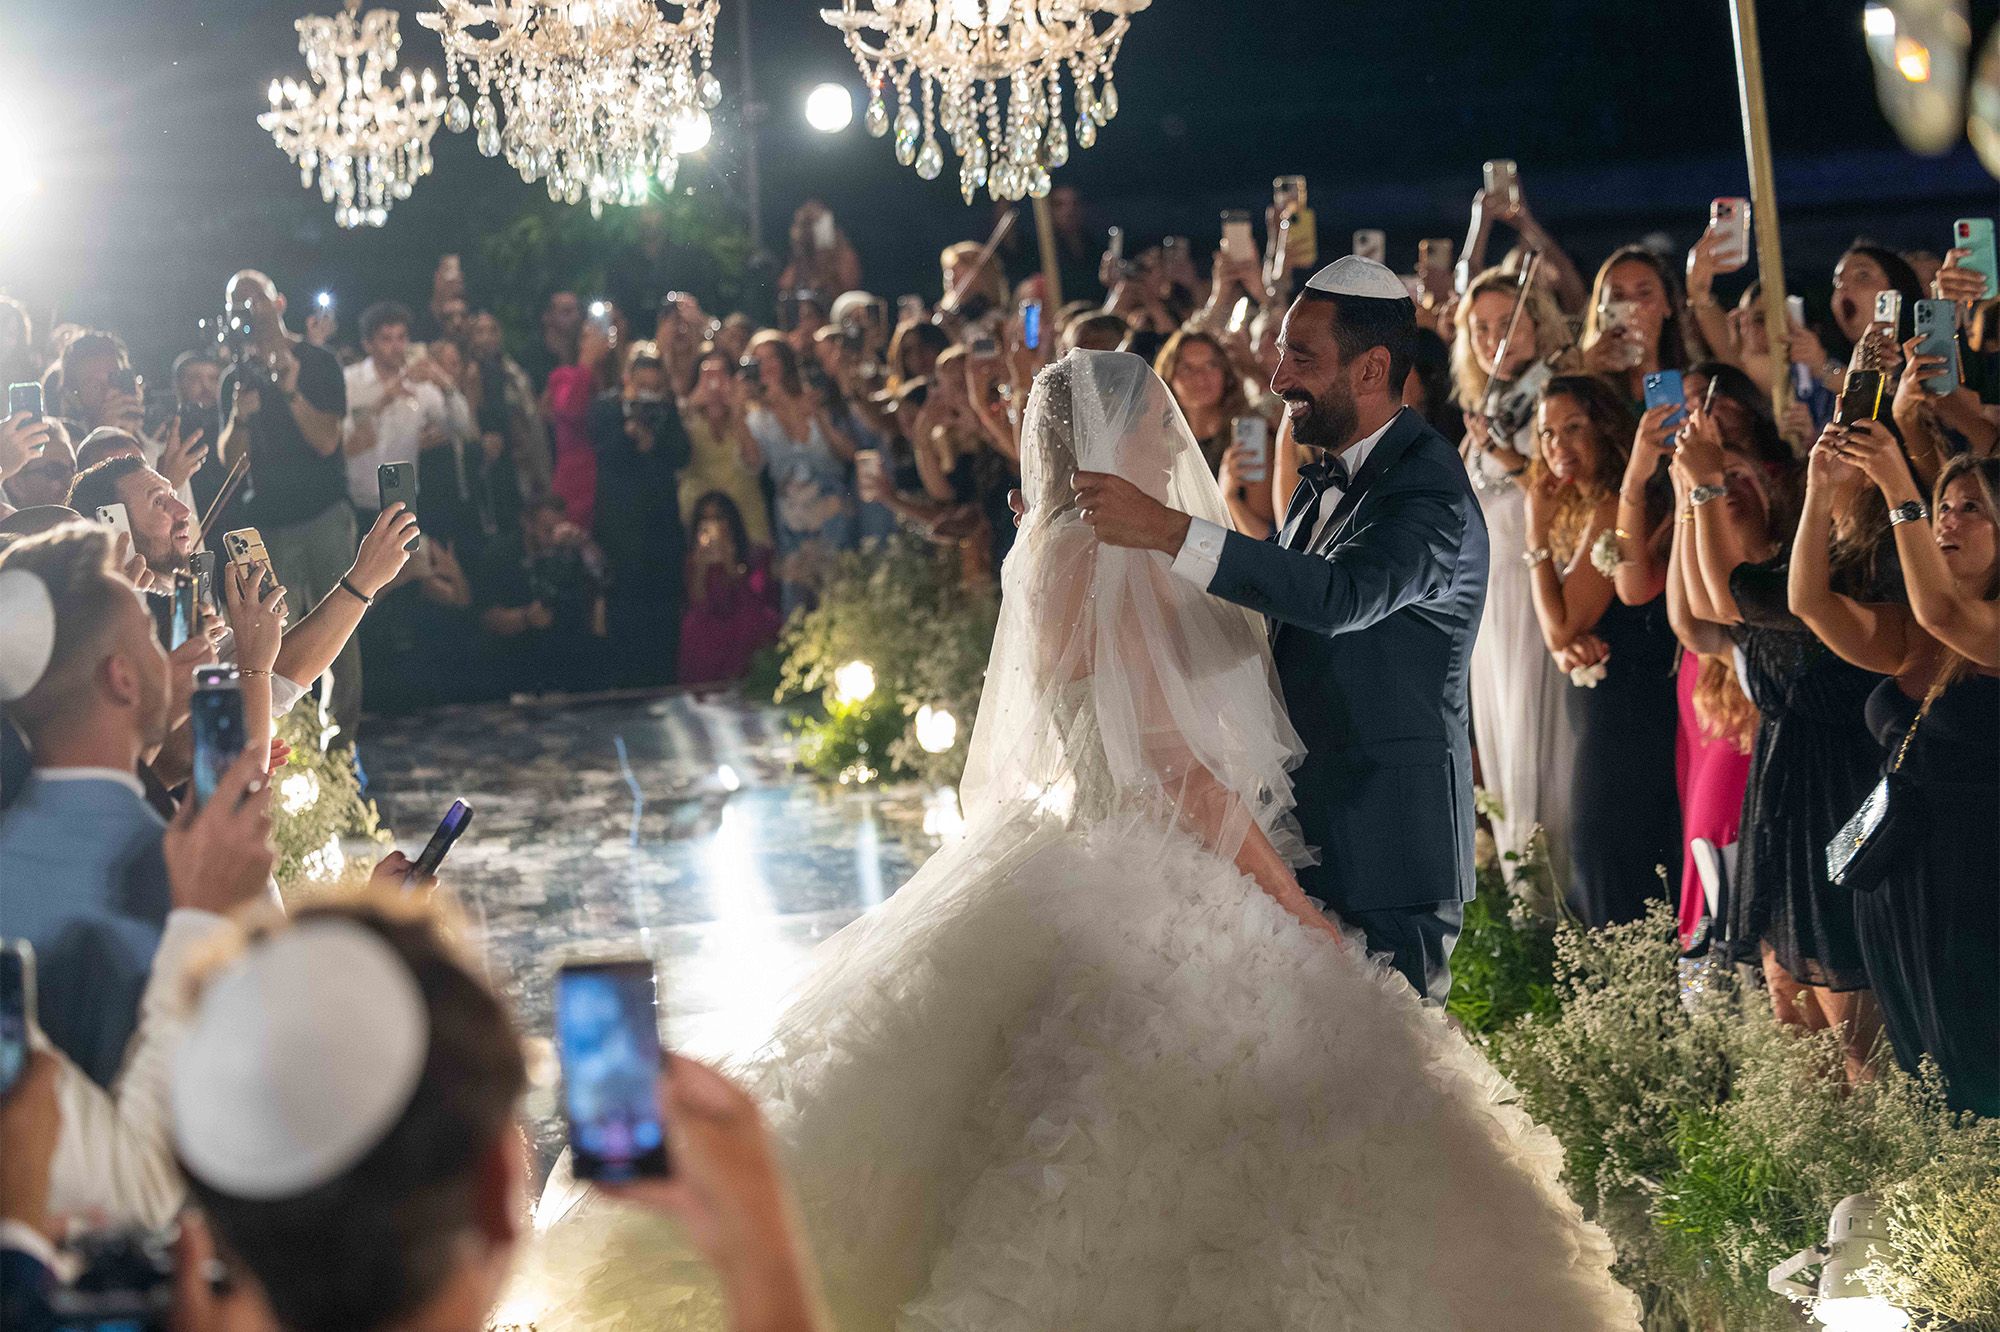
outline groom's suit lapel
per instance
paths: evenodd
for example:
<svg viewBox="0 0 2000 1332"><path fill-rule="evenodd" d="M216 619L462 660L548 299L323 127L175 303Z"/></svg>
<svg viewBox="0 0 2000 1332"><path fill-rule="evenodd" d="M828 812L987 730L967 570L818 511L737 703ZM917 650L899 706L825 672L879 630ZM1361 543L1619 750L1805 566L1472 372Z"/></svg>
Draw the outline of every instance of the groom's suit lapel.
<svg viewBox="0 0 2000 1332"><path fill-rule="evenodd" d="M1324 528L1307 547L1308 553L1322 556L1336 545L1349 520L1367 493L1400 458L1422 433L1423 422L1419 414L1403 408L1370 454L1352 483L1344 492Z"/></svg>

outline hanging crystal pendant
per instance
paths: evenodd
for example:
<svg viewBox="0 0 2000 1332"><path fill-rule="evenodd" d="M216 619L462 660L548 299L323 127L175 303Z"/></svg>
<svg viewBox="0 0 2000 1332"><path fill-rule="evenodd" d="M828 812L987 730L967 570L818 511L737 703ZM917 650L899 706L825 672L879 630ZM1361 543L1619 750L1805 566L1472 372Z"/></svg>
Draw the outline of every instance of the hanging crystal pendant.
<svg viewBox="0 0 2000 1332"><path fill-rule="evenodd" d="M870 137L881 138L887 133L889 126L889 118L886 106L878 93L870 97L864 115L864 125Z"/></svg>
<svg viewBox="0 0 2000 1332"><path fill-rule="evenodd" d="M914 108L905 103L900 107L895 120L895 149L897 160L901 165L908 166L915 161L921 129L919 118Z"/></svg>
<svg viewBox="0 0 2000 1332"><path fill-rule="evenodd" d="M445 114L446 128L455 133L463 133L471 124L471 113L463 99L455 94L447 102Z"/></svg>
<svg viewBox="0 0 2000 1332"><path fill-rule="evenodd" d="M1077 146L1086 150L1094 146L1097 139L1097 123L1087 111L1078 115L1075 137Z"/></svg>
<svg viewBox="0 0 2000 1332"><path fill-rule="evenodd" d="M703 106L712 109L720 104L722 97L722 88L719 78L711 71L705 71L701 76L699 83L699 98Z"/></svg>
<svg viewBox="0 0 2000 1332"><path fill-rule="evenodd" d="M1043 159L1050 168L1059 168L1065 164L1069 157L1069 140L1067 131L1060 118L1051 121L1043 146Z"/></svg>
<svg viewBox="0 0 2000 1332"><path fill-rule="evenodd" d="M1107 123L1118 114L1118 95L1114 84L1107 78L1102 87L1095 104L1101 109L1100 123Z"/></svg>
<svg viewBox="0 0 2000 1332"><path fill-rule="evenodd" d="M915 169L920 178L928 181L936 179L941 173L943 166L943 154L935 138L926 137L915 161Z"/></svg>

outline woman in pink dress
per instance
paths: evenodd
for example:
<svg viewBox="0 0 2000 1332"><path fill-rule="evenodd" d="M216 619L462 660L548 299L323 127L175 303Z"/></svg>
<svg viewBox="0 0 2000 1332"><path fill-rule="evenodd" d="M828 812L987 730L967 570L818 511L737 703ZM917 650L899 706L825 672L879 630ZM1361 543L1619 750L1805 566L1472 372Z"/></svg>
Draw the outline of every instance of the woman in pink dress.
<svg viewBox="0 0 2000 1332"><path fill-rule="evenodd" d="M613 336L597 318L586 320L580 335L578 361L575 365L560 366L550 372L544 396L544 413L550 425L555 451L552 490L564 501L565 517L588 533L593 530L597 472L597 461L587 422L593 400L616 381Z"/></svg>
<svg viewBox="0 0 2000 1332"><path fill-rule="evenodd" d="M694 507L694 531L686 566L687 594L680 639L678 679L684 683L719 683L742 679L757 653L777 641L782 622L777 608L768 547L750 545L742 512L731 497L720 491L710 491Z"/></svg>
<svg viewBox="0 0 2000 1332"><path fill-rule="evenodd" d="M1709 910L1692 850L1695 839L1705 839L1721 849L1738 840L1741 810L1751 764L1751 750L1759 714L1741 688L1730 655L1703 655L1684 651L1678 674L1677 784L1679 791L1685 847L1678 918L1683 944L1688 944Z"/></svg>

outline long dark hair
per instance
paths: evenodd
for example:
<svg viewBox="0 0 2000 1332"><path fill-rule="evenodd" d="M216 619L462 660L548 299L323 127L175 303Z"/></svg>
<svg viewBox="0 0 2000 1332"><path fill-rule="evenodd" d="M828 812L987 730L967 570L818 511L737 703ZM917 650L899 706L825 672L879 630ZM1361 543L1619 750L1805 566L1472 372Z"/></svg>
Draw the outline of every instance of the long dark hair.
<svg viewBox="0 0 2000 1332"><path fill-rule="evenodd" d="M723 521L735 545L737 563L746 562L751 557L752 545L740 507L729 494L720 490L711 490L700 497L692 508L693 525L698 528L705 512L713 510Z"/></svg>
<svg viewBox="0 0 2000 1332"><path fill-rule="evenodd" d="M752 338L746 350L746 356L755 357L762 348L768 346L774 348L779 355L781 387L784 392L794 397L800 396L805 392L798 356L784 335L774 330L765 330Z"/></svg>
<svg viewBox="0 0 2000 1332"><path fill-rule="evenodd" d="M1600 494L1616 494L1624 473L1637 423L1622 393L1598 376L1586 374L1567 374L1552 377L1541 393L1541 403L1557 397L1570 397L1582 406L1597 437L1597 460L1588 484ZM1535 467L1546 466L1538 456Z"/></svg>
<svg viewBox="0 0 2000 1332"><path fill-rule="evenodd" d="M1679 279L1669 264L1658 254L1642 245L1630 244L1615 250L1598 269L1592 284L1586 319L1586 343L1591 342L1600 331L1598 322L1611 274L1616 267L1628 262L1642 263L1653 271L1661 284L1669 311L1662 323L1657 354L1661 369L1685 369L1690 359L1686 330L1686 303Z"/></svg>

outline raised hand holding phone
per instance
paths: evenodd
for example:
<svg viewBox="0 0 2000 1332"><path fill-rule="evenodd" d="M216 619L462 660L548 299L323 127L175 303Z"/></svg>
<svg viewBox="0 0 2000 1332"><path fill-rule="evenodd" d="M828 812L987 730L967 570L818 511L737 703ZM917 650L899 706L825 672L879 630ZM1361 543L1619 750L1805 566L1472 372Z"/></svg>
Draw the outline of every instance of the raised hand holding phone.
<svg viewBox="0 0 2000 1332"><path fill-rule="evenodd" d="M264 771L265 754L244 750L218 772L209 799L185 802L165 834L162 847L175 907L225 914L268 897L277 852L271 841L271 785Z"/></svg>
<svg viewBox="0 0 2000 1332"><path fill-rule="evenodd" d="M402 501L394 501L384 508L363 538L346 580L362 595L371 599L392 582L407 562L420 534L416 516Z"/></svg>
<svg viewBox="0 0 2000 1332"><path fill-rule="evenodd" d="M664 1059L658 1039L655 972L649 958L567 964L559 970L555 988L555 1034L562 1075L562 1098L574 1173L579 1179L616 1181L669 1175L664 1117L657 1092Z"/></svg>
<svg viewBox="0 0 2000 1332"><path fill-rule="evenodd" d="M52 428L46 418L26 410L17 410L0 423L0 482L10 478L30 461L44 453ZM39 388L37 384L37 397L39 401Z"/></svg>

